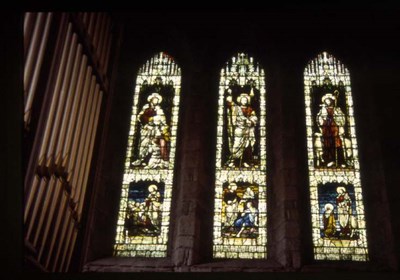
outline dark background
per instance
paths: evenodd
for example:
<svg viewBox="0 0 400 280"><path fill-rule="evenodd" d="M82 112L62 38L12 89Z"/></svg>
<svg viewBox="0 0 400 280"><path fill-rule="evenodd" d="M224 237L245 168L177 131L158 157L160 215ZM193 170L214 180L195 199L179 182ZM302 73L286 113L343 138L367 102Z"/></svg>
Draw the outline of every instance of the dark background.
<svg viewBox="0 0 400 280"><path fill-rule="evenodd" d="M171 55L182 69L182 95L180 117L189 115L193 109L186 101L189 94L205 104L203 121L207 135L204 146L209 159L209 171L213 173L217 107L219 71L231 57L242 51L250 54L266 71L267 103L276 98L282 101L280 105L298 135L296 147L305 149L295 153L305 159L298 168L306 174L305 131L303 71L308 62L323 51L327 51L343 63L349 69L353 96L358 143L364 150L375 149L374 153L383 153L383 163L368 169L361 164L361 175L365 183L373 172L384 174L388 200L383 202L389 204L394 235L400 237L399 210L397 206L400 201L398 171L400 167L400 142L397 130L399 126L396 116L397 101L400 96L400 47L399 43L400 25L400 9L395 5L378 4L374 5L349 4L345 6L337 2L330 4L273 6L261 8L243 7L231 5L226 8L204 9L183 9L176 8L152 9L124 12L117 11L111 14L124 25L123 42L121 48L119 69L116 88L118 92L128 92L132 88L135 75L135 65L140 66L155 53L164 51ZM272 135L275 108L267 108L267 135ZM360 154L360 162L375 161L372 150L369 155ZM367 206L374 198L374 191L365 187ZM370 144L371 138L378 141L378 151ZM301 197L307 204L308 194L305 189ZM211 202L213 195L211 190L204 194ZM269 165L273 156L269 144ZM399 257L399 244L397 239L395 249ZM283 89L274 93L273 88ZM304 220L309 215L304 211ZM212 212L203 214L212 217ZM125 117L121 116L121 124Z"/></svg>
<svg viewBox="0 0 400 280"><path fill-rule="evenodd" d="M286 72L300 72L299 79L307 62L323 51L329 52L346 65L350 71L356 115L370 115L376 122L377 128L374 132L379 141L384 160L383 165L393 230L396 237L395 250L399 259L400 213L398 205L400 201L400 179L398 171L400 167L400 151L398 105L400 94L400 47L399 43L400 25L400 10L398 5L379 2L371 5L338 5L334 4L314 5L287 5L258 8L248 6L235 8L233 3L221 8L208 9L148 8L130 10L123 13L121 8L110 11L113 17L124 25L124 31L118 81L132 86L135 74L129 63L142 64L156 52L164 50L177 58L178 65L190 65L191 69L182 69L184 76L185 70L200 74L198 82L208 81L208 90L202 93L202 98L210 98L210 103L217 99L218 77L219 70L228 59L238 51L245 51L253 55L265 67L267 78L273 83L280 74L272 65L280 64ZM23 176L21 171L22 107L22 75L23 65L21 12L12 12L3 17L2 32L5 36L2 45L3 70L1 75L2 93L6 100L2 104L4 145L2 150L1 183L5 188L1 204L5 207L4 216L6 220L2 227L5 235L3 242L7 245L2 255L2 261L9 270L19 271L22 263L21 225ZM303 90L300 79L297 84L285 85L293 90L293 96L285 99L300 104L299 119L304 116L302 99ZM363 97L375 103L374 110L365 112L361 106ZM212 116L216 116L214 105L208 113L211 125L216 123ZM368 146L368 134L359 140L360 145ZM356 126L363 126L362 119L356 117ZM273 91L267 94L271 99ZM181 111L191 110L185 107Z"/></svg>

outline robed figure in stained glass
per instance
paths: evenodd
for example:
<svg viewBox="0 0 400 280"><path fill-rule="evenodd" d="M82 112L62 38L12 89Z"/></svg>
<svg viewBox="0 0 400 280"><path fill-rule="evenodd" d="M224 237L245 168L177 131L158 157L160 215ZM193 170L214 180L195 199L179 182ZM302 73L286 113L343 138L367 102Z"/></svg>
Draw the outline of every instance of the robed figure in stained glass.
<svg viewBox="0 0 400 280"><path fill-rule="evenodd" d="M237 187L236 183L233 182L232 181L224 191L223 196L223 200L225 203L225 226L232 226L237 216L238 211L239 201L241 200L237 193Z"/></svg>
<svg viewBox="0 0 400 280"><path fill-rule="evenodd" d="M147 99L148 103L144 105L142 109L137 116L137 120L140 124L139 158L133 163L133 166L145 166L145 168L166 168L168 165L168 147L167 143L169 140L169 128L167 124L165 115L163 110L159 104L162 102L162 96L155 92L150 94Z"/></svg>
<svg viewBox="0 0 400 280"><path fill-rule="evenodd" d="M325 238L326 237L332 237L335 235L336 231L336 220L334 214L334 207L331 203L327 203L324 207L324 212L322 217L324 230L323 230Z"/></svg>
<svg viewBox="0 0 400 280"><path fill-rule="evenodd" d="M358 228L357 227L357 223L355 217L353 216L352 205L352 201L345 187L339 186L337 189L337 194L336 201L338 212L338 217L340 228L340 237L347 237L352 238L355 233L354 229Z"/></svg>
<svg viewBox="0 0 400 280"><path fill-rule="evenodd" d="M317 141L317 148L321 148L319 156L319 160L327 167L345 167L344 142L344 135L345 115L340 108L336 105L337 95L326 93L322 98L322 104L320 105L320 109L317 115L316 119L320 132L316 134L320 137L320 142ZM338 95L338 90L334 92Z"/></svg>
<svg viewBox="0 0 400 280"><path fill-rule="evenodd" d="M256 228L258 225L258 209L254 206L252 201L247 201L246 204L244 211L242 212L240 217L236 220L234 224L235 228L239 229L239 231L236 236L236 237L240 237L245 228L249 228L249 232L248 235L250 236L254 233L255 233L257 229Z"/></svg>
<svg viewBox="0 0 400 280"><path fill-rule="evenodd" d="M143 186L133 185L131 191L136 195L130 199L128 203L127 208L125 223L126 236L154 236L159 235L161 224L162 196L158 187L154 184L151 184L147 187ZM148 191L145 191L146 187Z"/></svg>
<svg viewBox="0 0 400 280"><path fill-rule="evenodd" d="M226 98L228 110L228 132L230 156L228 162L228 167L250 167L253 160L253 149L256 140L255 135L255 127L258 121L258 119L254 110L250 105L250 95L246 93L241 93L237 98L237 103L233 102L232 97L230 95Z"/></svg>
<svg viewBox="0 0 400 280"><path fill-rule="evenodd" d="M222 231L226 237L235 237L254 238L258 236L259 215L259 211L258 207L259 203L258 191L258 187L254 185L242 184L239 187L236 182L231 182L223 189L223 218Z"/></svg>

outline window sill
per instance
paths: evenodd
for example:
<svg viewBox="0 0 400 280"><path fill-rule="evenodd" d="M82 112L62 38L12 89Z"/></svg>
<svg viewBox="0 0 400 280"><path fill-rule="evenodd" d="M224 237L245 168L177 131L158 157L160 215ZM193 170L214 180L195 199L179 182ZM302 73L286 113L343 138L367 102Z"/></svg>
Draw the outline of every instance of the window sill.
<svg viewBox="0 0 400 280"><path fill-rule="evenodd" d="M82 272L276 272L291 271L291 269L285 268L276 262L269 260L213 260L213 262L197 264L189 266L185 265L178 266L173 264L172 260L168 258L153 259L143 258L110 257L96 260L85 264Z"/></svg>

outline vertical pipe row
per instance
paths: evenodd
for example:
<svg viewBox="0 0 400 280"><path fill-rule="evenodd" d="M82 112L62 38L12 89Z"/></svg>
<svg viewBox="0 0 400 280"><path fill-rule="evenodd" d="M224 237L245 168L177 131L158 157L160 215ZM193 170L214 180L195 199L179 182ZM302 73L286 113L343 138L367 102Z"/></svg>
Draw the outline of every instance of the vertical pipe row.
<svg viewBox="0 0 400 280"><path fill-rule="evenodd" d="M58 196L53 192L53 187L55 183L55 177L51 175L50 179L46 180L45 180L47 184L44 187L45 191L44 198L39 205L42 205L42 207L38 218L39 222L33 233L33 245L39 247L40 247L41 243L38 244L38 241L41 242L42 238L39 240L39 236L43 236L42 228L44 228L44 231L48 230L49 224L49 215L51 215L51 210L55 207L50 207L54 205L55 201L54 195L56 197ZM48 223L45 226L44 223Z"/></svg>
<svg viewBox="0 0 400 280"><path fill-rule="evenodd" d="M63 115L61 118L61 126L60 130L58 134L58 139L56 149L54 153L57 155L56 168L57 170L55 172L58 178L56 187L58 192L60 191L64 194L61 199L61 205L58 205L62 208L65 207L66 203L62 177L64 170L63 163L68 155L64 153L64 149L66 138L65 136L70 126L71 113L70 114L73 101L74 97L75 88L78 80L78 70L81 65L82 47L79 43L75 43L77 50L74 61L72 70L72 74L68 83L67 92L68 92L67 97L65 104L65 110ZM50 242L50 247L49 251L50 253L46 255L49 259L53 250L54 242L56 237L58 237L58 229L60 226L60 224L63 220L63 215L59 215L53 216L49 219L48 223L53 222L52 234L49 238L48 235L49 231L47 229L43 238L44 242ZM46 261L46 268L48 265L48 261ZM52 214L55 213L53 209ZM46 240L50 238L51 241Z"/></svg>
<svg viewBox="0 0 400 280"><path fill-rule="evenodd" d="M78 171L76 164L76 160L78 153L80 138L83 133L83 123L85 119L87 111L87 105L91 103L88 101L89 93L94 89L94 83L92 73L92 67L88 66L86 70L85 82L83 90L81 103L77 111L76 129L75 130L72 145L69 150L70 155L67 160L66 169L68 173L74 175L71 180L72 188L73 193L75 186L73 183L73 179Z"/></svg>
<svg viewBox="0 0 400 280"><path fill-rule="evenodd" d="M65 242L65 246L63 248L63 252L62 257L60 256L58 268L59 271L68 271L70 262L71 261L73 249L76 241L76 234L74 234L78 232L77 225L71 218L71 223L69 224L68 231L66 231L66 237L64 238Z"/></svg>
<svg viewBox="0 0 400 280"><path fill-rule="evenodd" d="M88 88L87 86L89 78L85 73L89 71L87 71L87 58L84 54L82 57L82 63L78 74L79 79L74 93L74 101L72 110L71 115L70 125L66 137L66 141L63 152L66 156L65 165L64 164L65 171L68 175L68 177L64 179L66 180L65 184L69 184L69 178L72 174L72 170L68 170L68 160L70 159L71 151L72 140L74 136L76 131L79 130L78 124L77 119L78 121L79 108L82 104L82 100L85 93L87 92ZM54 262L52 267L52 271L57 271L58 266L57 265L59 261L61 252L68 240L65 240L66 231L73 226L71 211L73 211L73 200L69 197L68 206L65 211L68 218L64 219L63 226L61 232L60 242L56 242L57 247L54 258L53 257Z"/></svg>
<svg viewBox="0 0 400 280"><path fill-rule="evenodd" d="M52 13L45 14L39 14L37 18L35 27L31 37L27 30L24 31L26 35L24 39L26 45L24 75L24 98L25 102L24 113L24 118L25 126L28 126L30 118L32 105L36 90L38 80L43 60L45 50L49 33L49 30L52 18ZM27 15L24 24L28 30L31 26L34 17Z"/></svg>
<svg viewBox="0 0 400 280"><path fill-rule="evenodd" d="M79 217L81 217L84 199L86 190L86 186L88 178L91 158L92 153L93 143L95 136L97 121L98 115L101 107L101 103L102 93L98 85L97 84L93 104L94 102L94 107L92 110L91 118L89 123L88 132L88 137L86 137L84 147L84 151L85 153L82 159L81 175L79 178L79 183L82 187L79 189L79 193L77 193L77 201L79 201L77 212Z"/></svg>
<svg viewBox="0 0 400 280"><path fill-rule="evenodd" d="M68 209L67 210L68 204L68 200L69 196L68 193L63 190L62 186L62 182L59 178L57 181L56 191L61 195L58 198L58 204L56 208L57 212L57 216L53 217L52 224L52 232L51 236L47 237L44 239L46 243L47 247L41 247L46 249L46 255L43 255L43 260L41 260L51 272L49 264L52 259L54 253L54 249L55 241L61 242L60 237L59 229L62 223L67 222L65 218L65 213Z"/></svg>
<svg viewBox="0 0 400 280"><path fill-rule="evenodd" d="M53 122L55 118L56 109L58 102L59 96L58 92L59 92L64 75L65 67L67 63L68 54L68 50L71 44L72 32L72 27L70 23L68 29L63 49L60 65L56 79L54 94L53 98L51 102L50 108L46 125L44 132L42 143L39 155L39 158L44 157L47 159L47 155L45 152L49 142L52 134L52 130Z"/></svg>
<svg viewBox="0 0 400 280"><path fill-rule="evenodd" d="M29 45L30 45L33 32L32 31L35 25L34 22L36 18L37 14L36 13L26 12L24 16L23 30L24 42L24 61L26 58L26 56Z"/></svg>
<svg viewBox="0 0 400 280"><path fill-rule="evenodd" d="M41 234L37 239L34 245L39 248L39 252L38 259L40 263L43 257L49 253L47 247L48 249L48 238L47 238L49 231L52 231L55 222L55 218L59 215L58 211L57 211L61 202L63 193L61 188L59 179L56 176L52 175L50 179L49 183L47 187L48 191L46 192L50 193L50 203L46 205L45 212L40 216L46 218L44 222L40 223L44 227L43 231L39 230L37 232Z"/></svg>
<svg viewBox="0 0 400 280"><path fill-rule="evenodd" d="M25 238L36 250L36 260L49 271L68 271L78 235L78 227L84 206L99 118L103 102L104 77L106 78L112 38L111 30L112 22L106 13L85 13L77 13L83 28L89 36L90 48L83 47L83 39L74 30L77 26L68 20L59 22L66 27L65 34L58 38L57 47L56 68L52 70L55 78L51 80L52 88L47 94L51 97L43 129L40 132L40 141L37 145L38 150L35 173L32 182L27 183L26 203L24 212ZM26 13L24 21L24 42L25 58L24 79L25 111L29 111L33 103L38 80L41 74L42 61L46 55L46 46L53 15L49 13ZM88 56L93 57L93 66ZM28 115L24 122L30 121ZM95 72L101 73L100 78Z"/></svg>
<svg viewBox="0 0 400 280"><path fill-rule="evenodd" d="M42 36L39 47L37 57L32 76L30 83L27 87L27 95L24 112L24 121L28 126L29 122L31 113L31 109L36 90L39 76L41 68L43 61L44 54L46 47L48 36L50 26L52 17L52 14L49 14L46 19Z"/></svg>
<svg viewBox="0 0 400 280"><path fill-rule="evenodd" d="M58 172L62 163L63 156L61 153L60 148L64 144L63 135L65 132L66 117L70 106L72 97L68 94L70 87L72 87L76 78L74 74L79 57L79 48L77 48L77 41L76 34L73 34L72 44L70 51L62 85L60 93L61 96L57 105L58 109L56 119L52 128L53 132L50 143L54 144L49 146L46 154L54 159L52 166L51 178L47 193L50 193L50 198L51 204L45 204L44 211L40 218L46 220L40 222L40 226L45 225L43 233L42 234L40 227L37 231L35 239L35 245L38 239L40 233L41 235L40 241L41 241L39 260L44 252L45 244L48 245L48 239L49 231L54 231L54 224L56 224L60 216L55 213L62 202L63 194L61 187L61 182L59 177L58 179Z"/></svg>
<svg viewBox="0 0 400 280"><path fill-rule="evenodd" d="M40 180L38 175L35 175L33 179L32 184L30 188L29 194L26 200L25 199L24 215L24 219L23 223L26 224L29 214L32 214L31 208L35 198L39 195L37 195L38 188L37 188L40 183Z"/></svg>
<svg viewBox="0 0 400 280"><path fill-rule="evenodd" d="M78 155L76 159L75 166L77 170L73 179L72 180L72 186L75 186L71 195L74 200L79 204L83 202L78 200L79 196L82 187L80 179L82 175L82 164L83 158L85 154L85 142L89 135L87 135L88 129L90 124L89 124L91 117L95 104L95 97L96 99L95 90L99 87L96 83L95 76L92 76L92 86L93 84L92 90L89 96L89 100L86 112L88 114L85 118L83 125L83 132L79 141L80 145L78 151Z"/></svg>
<svg viewBox="0 0 400 280"><path fill-rule="evenodd" d="M77 153L78 155L76 159L75 166L77 167L77 171L72 179L72 185L76 186L71 194L72 199L77 202L78 206L76 207L80 208L84 201L80 199L80 194L83 188L86 188L86 186L82 184L80 179L82 175L82 162L87 149L86 140L90 137L90 133L86 134L89 130L90 124L92 121L94 112L96 108L96 99L98 95L95 94L98 89L98 85L96 83L95 76L92 76L92 83L88 98L89 98L85 112L87 113L84 120L83 127L83 132L79 140L79 148ZM69 239L66 250L66 260L67 264L62 264L67 266L62 269L68 269L69 264L72 251L74 247L76 236L75 231L73 231L71 236L67 239ZM79 215L76 217L79 218Z"/></svg>
<svg viewBox="0 0 400 280"><path fill-rule="evenodd" d="M68 163L71 157L71 151L73 143L74 136L76 135L80 128L78 124L78 117L81 110L82 103L85 95L88 89L90 75L88 78L89 72L89 68L87 64L87 56L83 55L81 59L82 63L80 68L78 77L79 79L75 90L72 94L74 95L74 100L71 112L70 126L68 127L65 144L63 148L63 153L67 158L65 164L65 170L69 175L73 170L68 168Z"/></svg>
<svg viewBox="0 0 400 280"><path fill-rule="evenodd" d="M51 103L50 112L48 116L43 139L41 146L41 150L39 154L39 164L44 168L50 168L52 163L52 157L47 155L45 151L46 146L51 134L52 130L51 128L53 124L54 114L55 108L58 102L59 97L58 92L59 87L64 74L64 70L66 63L71 36L71 26L69 26L66 36L61 56L61 60L57 75L55 88L53 96ZM27 237L29 238L33 228L33 224L37 219L38 211L39 206L43 203L43 197L44 193L48 189L44 189L48 179L43 179L45 180L38 184L34 184L29 192L28 203L25 205L30 206L25 208L25 218L29 215L28 226L27 224L28 230ZM33 194L36 194L36 186L39 186L40 189L36 198Z"/></svg>
<svg viewBox="0 0 400 280"><path fill-rule="evenodd" d="M53 125L51 129L51 136L48 143L45 148L48 156L52 155L57 157L60 155L56 154L56 145L59 140L61 124L62 117L66 108L66 103L68 88L71 81L71 77L73 64L77 45L77 35L73 34L72 38L72 42L70 46L67 64L65 74L62 81L62 85L59 93L60 97L59 101L55 110L55 120Z"/></svg>
<svg viewBox="0 0 400 280"><path fill-rule="evenodd" d="M36 19L29 46L25 57L26 57L24 64L24 88L26 91L25 85L29 86L31 79L34 65L36 64L37 52L40 42L40 38L42 23L44 17L44 13L39 13ZM26 96L25 99L26 101Z"/></svg>
<svg viewBox="0 0 400 280"><path fill-rule="evenodd" d="M55 154L62 154L61 160L67 156L65 153L65 148L66 136L69 130L70 126L70 122L72 117L71 114L72 107L75 96L75 89L79 78L78 75L78 70L80 69L82 61L82 45L79 44L77 50L73 67L72 74L71 78L69 82L67 92L68 90L67 98L65 106L65 111L61 119L61 127L59 135L59 141L57 141L57 145L56 149ZM61 164L61 162L58 163Z"/></svg>
<svg viewBox="0 0 400 280"><path fill-rule="evenodd" d="M27 217L25 225L25 231L26 231L25 235L27 240L31 242L34 240L32 234L37 217L38 213L43 206L44 200L43 196L45 195L46 187L49 179L45 177L43 178L38 178L38 176L35 176L35 179L32 187L36 190L37 187L37 197L32 197L33 202L31 208L27 210Z"/></svg>
<svg viewBox="0 0 400 280"><path fill-rule="evenodd" d="M71 207L69 203L70 201L68 196L68 200L66 202L65 207L63 210L64 218L63 227L61 228L59 242L56 242L57 247L53 252L52 250L53 255L50 259L52 262L51 267L51 271L63 271L60 264L61 264L61 255L59 255L63 252L65 256L65 253L67 244L70 240L70 235L67 233L72 229L73 229L75 224L73 218L73 213L70 207Z"/></svg>
<svg viewBox="0 0 400 280"><path fill-rule="evenodd" d="M55 234L53 235L50 246L50 252L53 252L54 246L56 239L57 236L63 233L59 233L60 225L60 221L62 220L66 221L64 219L65 211L71 211L66 207L65 207L63 212L62 210L62 215L59 215L59 220L57 220L56 226L53 231L54 231ZM49 264L51 254L49 254L47 259L46 262L46 266L50 265ZM86 186L80 185L78 183L77 187L84 187Z"/></svg>
<svg viewBox="0 0 400 280"><path fill-rule="evenodd" d="M100 14L92 13L88 13L83 15L83 24L87 31L89 37L90 45L95 49L95 53L93 54L95 62L98 66L101 73L105 76L107 75L108 62L112 40L111 27L112 25L111 20L106 13L98 13Z"/></svg>
<svg viewBox="0 0 400 280"><path fill-rule="evenodd" d="M74 140L70 148L70 152L71 156L68 158L67 167L69 174L73 174L72 178L67 182L71 183L72 188L71 195L71 201L77 202L72 196L75 191L76 193L76 184L73 183L75 177L78 172L78 169L76 165L76 161L78 153L81 136L84 137L84 133L83 129L84 125L84 120L87 119L88 106L90 106L90 102L89 97L94 88L95 83L92 74L92 69L89 65L86 70L85 80L82 97L81 103L80 107L77 112L76 128L76 132L74 134ZM62 268L64 264L66 258L68 245L70 243L72 236L72 232L71 232L74 228L76 223L70 219L70 223L68 231L65 237L65 246L62 252L62 256L60 259L59 271L63 271ZM75 209L71 209L72 212Z"/></svg>
<svg viewBox="0 0 400 280"><path fill-rule="evenodd" d="M95 137L96 135L97 127L101 106L103 94L99 89L98 85L95 92L96 98L96 103L95 107L93 111L90 129L90 136L85 143L86 147L85 152L86 150L86 155L84 161L84 165L82 169L83 171L83 176L81 177L83 181L81 184L83 187L80 192L77 200L80 201L77 211L79 219L81 218L82 214L83 204L85 195L87 188L87 184L92 156ZM74 231L73 234L72 243L67 252L68 254L68 261L66 265L65 270L69 268L70 261L72 256L73 250L76 240L77 231Z"/></svg>
<svg viewBox="0 0 400 280"><path fill-rule="evenodd" d="M49 131L49 145L42 146L42 150L46 150L45 155L53 160L49 167L51 171L50 183L46 188L46 199L50 200L52 204L45 203L40 216L39 225L35 235L34 245L37 245L39 234L43 234L46 237L51 225L53 216L60 199L60 188L59 183L55 176L53 175L54 171L61 160L61 154L56 152L56 143L60 140L59 138L62 126L61 121L63 115L66 107L67 97L67 91L71 81L72 69L76 54L77 38L76 34L73 34L72 39L72 43L69 50L67 63L64 75L63 75L61 88L59 92L55 92L54 97L55 99L59 94L59 98L57 104L54 104L55 110L55 119L50 128L51 132L51 135ZM44 248L43 243L47 240L43 239L40 250L41 254ZM46 223L44 233L41 232L43 224Z"/></svg>

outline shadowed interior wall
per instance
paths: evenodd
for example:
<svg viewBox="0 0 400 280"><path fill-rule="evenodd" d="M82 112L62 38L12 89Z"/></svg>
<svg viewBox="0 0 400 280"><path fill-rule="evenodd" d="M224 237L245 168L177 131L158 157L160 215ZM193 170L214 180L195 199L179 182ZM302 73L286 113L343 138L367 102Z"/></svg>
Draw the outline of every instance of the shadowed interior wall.
<svg viewBox="0 0 400 280"><path fill-rule="evenodd" d="M398 20L399 11L380 10L348 11L312 9L287 10L241 12L149 10L110 14L113 24L120 23L123 27L120 47L116 28L97 37L101 43L112 37L110 55L103 51L110 46L96 47L87 31L91 16L87 14L43 14L38 28L36 58L42 64L33 64L31 72L40 71L36 87L31 73L25 96L34 91L32 107L25 110L24 150L25 180L25 201L26 255L31 268L36 264L48 271L130 272L147 271L233 272L310 271L398 271L399 263L399 187L400 148L398 139L393 136L398 126L395 117L399 92L400 62L395 37L400 27ZM350 71L369 245L370 263L313 261L307 166L307 157L303 71L309 60L325 50L344 63ZM238 52L246 52L255 58L266 72L267 170L268 259L264 260L213 260L212 245L218 88L220 68ZM140 67L151 57L161 51L170 54L182 70L181 96L168 249L166 258L115 258L113 252L122 180L136 76ZM79 125L79 114L73 110L74 97L79 87L84 89L88 78L87 86L93 109L81 111L88 115L86 129ZM106 28L108 15L96 15L95 28ZM89 148L82 148L82 155L72 153L75 143L77 152L84 142ZM81 165L71 164L72 157L85 159ZM57 75L66 75L65 82L57 86ZM65 40L71 40L62 63ZM40 44L44 39L47 52L40 54ZM101 58L110 56L107 68ZM49 31L46 39L46 21L49 17ZM31 34L26 42L36 42ZM84 76L78 75L80 69L86 71ZM82 130L68 128L73 124ZM29 43L25 43L24 48L29 50ZM75 265L68 268L69 261Z"/></svg>

